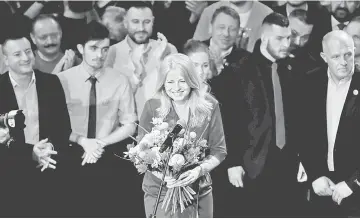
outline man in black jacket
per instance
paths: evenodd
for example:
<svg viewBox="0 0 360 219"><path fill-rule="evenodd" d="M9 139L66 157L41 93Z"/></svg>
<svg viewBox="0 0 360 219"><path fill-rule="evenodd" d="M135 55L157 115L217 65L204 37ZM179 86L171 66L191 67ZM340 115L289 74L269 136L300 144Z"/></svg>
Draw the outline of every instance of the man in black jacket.
<svg viewBox="0 0 360 219"><path fill-rule="evenodd" d="M276 13L272 13L263 20L263 30L260 45L255 47L254 53L244 60L240 67L241 71L234 80L233 84L237 84L237 89L231 87L232 99L233 112L227 111L233 117L229 127L236 130L231 133L238 144L228 147L229 154L227 159L229 178L230 183L236 187L244 187L246 201L239 212L246 211L246 217L284 217L299 216L301 212L297 211L297 203L299 192L296 187L296 178L299 164L293 140L293 109L292 109L294 82L291 65L287 64L286 59L289 50L291 33L288 19L283 15Z"/></svg>
<svg viewBox="0 0 360 219"><path fill-rule="evenodd" d="M359 147L360 136L358 132L359 128L359 115L360 103L358 99L360 87L360 76L358 72L354 72L354 44L351 36L339 29L326 34L323 40L323 51L321 55L327 64L326 67L315 69L305 82L305 88L301 91L300 104L303 110L303 114L298 116L302 118L299 126L302 130L297 140L301 146L300 157L307 173L308 179L312 184L310 200L313 207L313 217L360 217L360 197L359 193L360 183L360 164L358 156L360 152Z"/></svg>
<svg viewBox="0 0 360 219"><path fill-rule="evenodd" d="M222 115L224 129L226 134L225 139L230 150L238 145L238 130L232 126L232 121L239 111L236 111L237 105L233 103L234 93L239 94L235 91L239 86L236 81L237 75L240 74L240 65L243 59L250 54L248 51L236 48L235 43L239 32L240 22L240 18L237 12L233 9L229 7L223 6L216 10L213 15L211 23L211 29L212 37L203 43L208 45L213 57L216 61L216 67L214 76L209 82L211 92L219 102ZM241 191L234 190L229 183L226 163L227 159L218 167L212 171L212 175L214 191L214 217L240 217L244 215L238 210L239 201L243 201ZM231 87L233 89L227 89L223 86ZM230 202L227 200L238 200Z"/></svg>
<svg viewBox="0 0 360 219"><path fill-rule="evenodd" d="M29 40L23 34L16 31L10 31L2 47L6 64L10 71L0 76L0 114L19 109L24 111L26 128L16 136L16 142L8 147L4 144L0 145L2 151L1 158L6 167L2 166L1 170L3 187L1 201L4 207L0 215L10 217L27 217L56 216L59 201L64 201L66 191L59 192L61 184L63 187L66 180L66 161L69 136L71 132L70 121L66 105L64 92L60 82L56 76L40 72L32 69L34 62L34 57ZM37 164L42 166L42 170L49 168L56 169L57 172L48 170L42 173L40 169L36 169Z"/></svg>

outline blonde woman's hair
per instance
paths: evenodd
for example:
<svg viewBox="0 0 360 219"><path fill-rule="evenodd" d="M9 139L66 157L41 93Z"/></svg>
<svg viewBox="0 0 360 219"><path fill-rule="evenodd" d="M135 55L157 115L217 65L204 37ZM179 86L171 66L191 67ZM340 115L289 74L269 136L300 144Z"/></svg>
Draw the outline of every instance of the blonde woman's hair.
<svg viewBox="0 0 360 219"><path fill-rule="evenodd" d="M163 60L160 66L157 87L157 94L160 99L161 105L157 110L160 117L165 118L168 114L172 106L172 101L170 97L166 94L164 83L165 85L166 78L169 72L175 70L179 70L182 72L184 79L189 86L191 90L189 94L190 95L188 100L190 111L191 119L190 117L189 125L192 127L201 126L205 120L210 118L213 107L211 102L206 98L209 94L208 92L201 88L201 80L198 74L195 73L195 68L192 62L189 57L183 54L178 53L169 55Z"/></svg>

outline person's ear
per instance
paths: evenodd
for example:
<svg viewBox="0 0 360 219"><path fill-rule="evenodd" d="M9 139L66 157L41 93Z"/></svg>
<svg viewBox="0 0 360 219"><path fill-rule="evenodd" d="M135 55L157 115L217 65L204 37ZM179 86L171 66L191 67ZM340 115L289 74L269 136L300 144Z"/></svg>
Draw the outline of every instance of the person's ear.
<svg viewBox="0 0 360 219"><path fill-rule="evenodd" d="M77 48L80 54L83 55L84 51L84 46L81 44L77 44Z"/></svg>
<svg viewBox="0 0 360 219"><path fill-rule="evenodd" d="M327 62L326 56L324 52L321 52L320 55L325 62L326 64Z"/></svg>
<svg viewBox="0 0 360 219"><path fill-rule="evenodd" d="M30 36L32 41L36 46L35 37L33 34L34 33L30 33Z"/></svg>

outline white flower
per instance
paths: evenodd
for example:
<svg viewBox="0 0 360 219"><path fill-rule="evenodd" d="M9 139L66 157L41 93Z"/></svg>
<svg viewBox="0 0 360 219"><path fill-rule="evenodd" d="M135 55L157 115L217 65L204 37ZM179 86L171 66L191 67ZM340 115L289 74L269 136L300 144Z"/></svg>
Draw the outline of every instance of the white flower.
<svg viewBox="0 0 360 219"><path fill-rule="evenodd" d="M170 125L166 122L164 122L158 126L157 127L158 130L164 130L168 128L169 126Z"/></svg>
<svg viewBox="0 0 360 219"><path fill-rule="evenodd" d="M190 132L189 136L190 134L190 138L194 139L195 137L196 139L196 135L197 136L195 132Z"/></svg>
<svg viewBox="0 0 360 219"><path fill-rule="evenodd" d="M158 118L154 117L153 119L152 117L152 122L150 122L156 126L161 125L163 123L163 119L162 118Z"/></svg>
<svg viewBox="0 0 360 219"><path fill-rule="evenodd" d="M175 154L170 158L169 165L169 166L173 166L178 165L176 166L181 166L185 163L185 159L183 155L179 154Z"/></svg>

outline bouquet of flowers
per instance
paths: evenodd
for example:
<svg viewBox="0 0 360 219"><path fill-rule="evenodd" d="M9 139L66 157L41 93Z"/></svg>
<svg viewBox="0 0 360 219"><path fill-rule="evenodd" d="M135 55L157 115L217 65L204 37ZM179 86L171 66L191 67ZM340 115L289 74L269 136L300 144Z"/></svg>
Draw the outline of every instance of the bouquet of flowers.
<svg viewBox="0 0 360 219"><path fill-rule="evenodd" d="M172 150L169 148L162 153L159 151L161 146L171 131L173 127L169 127L169 124L165 122L160 118L153 118L152 123L154 126L150 132L148 132L144 129L147 133L136 145L134 144L128 145L128 150L125 154L125 158L129 158L130 161L133 162L139 173L145 173L146 171L150 171L159 178L161 179L162 173L166 171L165 182L174 181L184 172L198 165L205 157L205 153L208 148L207 141L202 138L203 133L198 139L196 133L189 130L182 130L173 142ZM182 213L185 208L193 202L196 192L189 186L185 186L183 187L176 187L168 189L164 199L162 207L166 210L171 206L173 214L179 206ZM165 170L166 164L169 159L169 165L168 170ZM143 129L140 125L139 127Z"/></svg>

